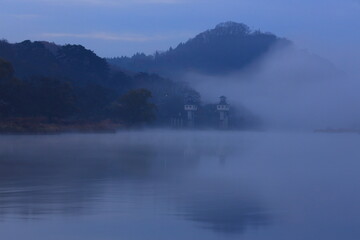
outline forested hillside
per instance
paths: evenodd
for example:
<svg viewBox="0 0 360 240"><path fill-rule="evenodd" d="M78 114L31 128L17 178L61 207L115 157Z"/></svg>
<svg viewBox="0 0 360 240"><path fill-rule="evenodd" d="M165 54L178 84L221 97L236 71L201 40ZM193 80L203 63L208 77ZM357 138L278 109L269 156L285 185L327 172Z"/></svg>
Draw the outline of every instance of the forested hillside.
<svg viewBox="0 0 360 240"><path fill-rule="evenodd" d="M273 46L287 46L292 43L285 39L280 38L270 33L266 33L259 31L252 31L247 25L233 22L227 22L218 25L213 29L201 33L184 43L180 43L175 49L171 48L167 51L161 53L157 52L155 55L136 54L132 57L121 57L108 59L109 63L127 69L135 71L142 71L159 73L168 76L172 76L183 73L188 71L209 74L222 74L234 71L239 70L264 56Z"/></svg>
<svg viewBox="0 0 360 240"><path fill-rule="evenodd" d="M73 121L87 121L116 120L126 124L127 117L124 112L113 108L127 108L123 104L119 104L122 96L132 91L132 96L136 99L136 94L140 95L148 91L146 102L151 102L157 106L151 110L154 116L140 120L130 125L152 122L156 124L162 124L169 121L169 117L183 110L184 98L189 95L200 96L197 92L183 83L177 83L154 74L140 73L126 73L109 67L106 61L82 46L76 45L61 46L46 42L35 42L25 41L21 43L12 44L1 40L0 45L0 115L0 119L19 118L44 118L50 121L58 119L69 119ZM143 91L133 91L137 89L143 89ZM138 109L127 109L130 111ZM120 111L123 116L119 116Z"/></svg>

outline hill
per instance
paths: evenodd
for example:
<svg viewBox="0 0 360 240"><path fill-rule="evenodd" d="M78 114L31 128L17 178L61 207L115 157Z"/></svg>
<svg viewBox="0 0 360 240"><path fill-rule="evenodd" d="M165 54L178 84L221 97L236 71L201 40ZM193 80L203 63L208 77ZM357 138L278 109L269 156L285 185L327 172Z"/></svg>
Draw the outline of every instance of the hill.
<svg viewBox="0 0 360 240"><path fill-rule="evenodd" d="M176 48L152 55L147 55L139 53L131 57L120 57L108 59L109 63L128 70L139 71L154 72L168 76L172 76L190 71L199 73L210 74L222 74L241 69L249 65L263 56L274 46L286 46L291 45L290 41L278 37L273 34L259 31L252 31L249 27L244 24L232 22L226 22L218 25L213 29L201 33L184 43L180 43Z"/></svg>

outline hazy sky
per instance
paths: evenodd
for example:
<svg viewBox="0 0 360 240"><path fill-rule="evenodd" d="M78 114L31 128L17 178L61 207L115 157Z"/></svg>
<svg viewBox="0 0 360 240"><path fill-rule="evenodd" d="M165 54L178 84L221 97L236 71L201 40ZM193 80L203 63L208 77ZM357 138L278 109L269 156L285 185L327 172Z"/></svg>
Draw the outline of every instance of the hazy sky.
<svg viewBox="0 0 360 240"><path fill-rule="evenodd" d="M272 32L276 34L293 40L301 47L326 57L340 64L347 59L351 58L351 63L356 59L360 61L360 0L213 0L0 0L0 38L4 38L12 42L17 42L25 39L36 40L47 40L62 44L67 43L82 44L93 50L101 56L131 55L138 51L152 53L156 50L164 50L171 46L176 46L179 42L184 41L202 31L212 27L221 22L229 20L246 23L252 28Z"/></svg>

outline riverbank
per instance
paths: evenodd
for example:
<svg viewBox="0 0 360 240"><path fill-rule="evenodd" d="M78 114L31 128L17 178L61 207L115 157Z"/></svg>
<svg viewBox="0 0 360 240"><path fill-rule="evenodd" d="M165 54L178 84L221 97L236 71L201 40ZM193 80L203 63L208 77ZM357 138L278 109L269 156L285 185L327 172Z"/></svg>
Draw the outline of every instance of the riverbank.
<svg viewBox="0 0 360 240"><path fill-rule="evenodd" d="M13 119L9 120L0 122L0 134L27 134L25 133L37 134L37 133L41 134L45 133L46 134L64 133L73 132L90 133L97 132L111 132L115 133L119 129L124 128L123 124L114 123L111 121L88 122L82 121L61 121L47 122L42 120L32 119Z"/></svg>

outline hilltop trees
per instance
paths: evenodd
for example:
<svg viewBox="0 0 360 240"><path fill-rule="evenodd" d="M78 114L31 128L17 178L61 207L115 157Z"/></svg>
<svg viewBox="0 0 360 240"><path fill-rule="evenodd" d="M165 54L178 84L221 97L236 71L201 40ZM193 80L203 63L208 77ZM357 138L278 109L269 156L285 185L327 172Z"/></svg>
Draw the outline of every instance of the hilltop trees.
<svg viewBox="0 0 360 240"><path fill-rule="evenodd" d="M109 69L106 60L97 56L96 54L80 45L68 45L60 46L53 43L36 41L34 42L27 40L22 42L13 44L4 41L0 41L0 58L6 59L11 62L16 70L17 76L23 79L34 76L44 76L68 81L75 85L79 85L83 84L92 83L102 84L102 82L106 80Z"/></svg>
<svg viewBox="0 0 360 240"><path fill-rule="evenodd" d="M249 27L244 24L232 22L228 22L217 25L214 29L208 30L197 35L184 43L180 43L176 48L160 53L156 53L153 55L137 54L132 57L124 57L108 59L108 62L114 65L134 71L143 71L156 73L176 79L189 72L193 72L207 74L226 74L234 71L238 71L258 60L268 52L272 47L276 46L283 47L291 45L290 41L280 38L273 34L256 31L252 31Z"/></svg>

